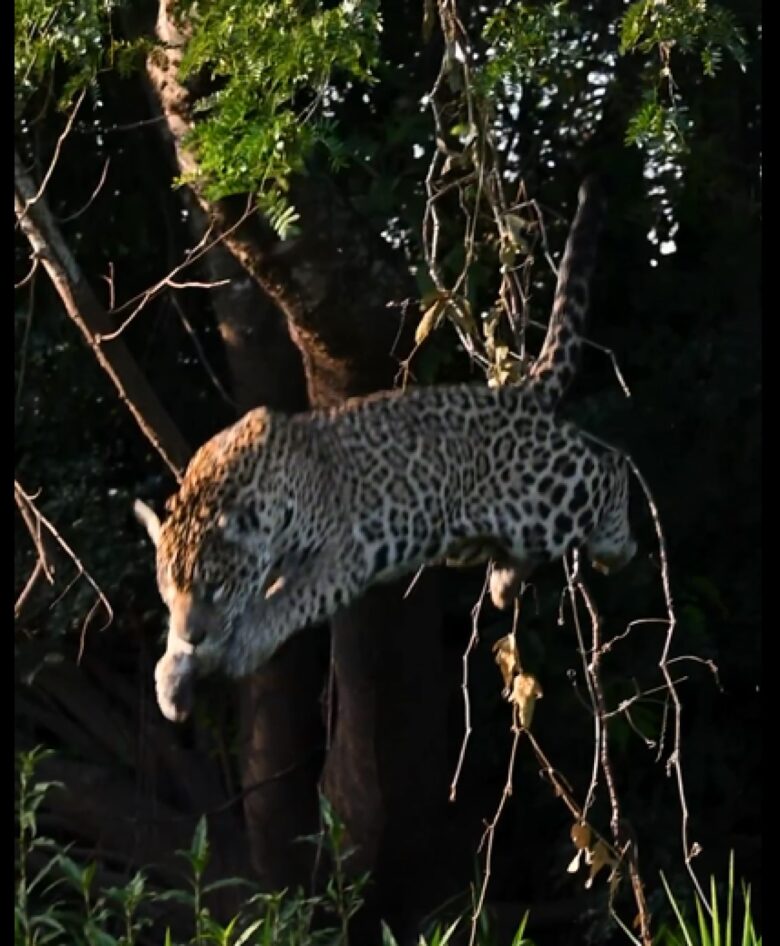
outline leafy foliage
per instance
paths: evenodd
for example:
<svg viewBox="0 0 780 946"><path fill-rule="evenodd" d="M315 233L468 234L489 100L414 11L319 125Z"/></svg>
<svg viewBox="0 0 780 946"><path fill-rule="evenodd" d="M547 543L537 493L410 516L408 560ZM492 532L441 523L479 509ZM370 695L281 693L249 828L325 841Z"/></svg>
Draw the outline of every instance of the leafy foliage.
<svg viewBox="0 0 780 946"><path fill-rule="evenodd" d="M743 736L760 724L755 696L759 643L760 406L758 377L759 141L757 3L724 6L670 2L631 4L621 24L614 10L592 4L491 4L479 22L489 56L475 66L507 168L540 203L553 258L562 243L566 211L583 147L598 132L595 157L615 181L594 291L593 337L614 350L634 396L624 403L603 353L589 350L570 409L629 448L653 485L669 539L680 654L701 653L720 665L726 695L711 686L701 667L682 663L690 818L708 856L758 834L757 748ZM295 226L288 186L292 173L325 170L311 157L325 153L339 170L338 183L376 228L395 235L423 289L424 267L416 237L425 202L423 165L436 144L420 100L431 88L430 48L419 43L419 10L397 9L381 23L378 5L291 3L233 4L215 1L181 13L193 25L186 61L193 87L207 86L192 138L209 195L264 188L264 209L279 233ZM17 453L19 476L66 535L117 605L111 641L120 643L109 680L125 678L129 690L152 677L147 660L137 678L136 655L160 629L147 548L129 518L130 497L143 488L169 492L170 484L147 486L161 472L86 349L45 290L45 275L39 270L36 293L21 291L17 322ZM86 99L89 127L70 138L46 195L55 213L64 218L91 194L106 155L111 155L109 183L87 214L62 227L92 283L101 288L110 261L122 299L166 272L158 257L181 210L167 194L171 178L154 145L155 125L105 136L105 147L94 144L107 127L149 118L111 51L113 3L17 3L17 98L22 107L41 94L35 146L42 167L61 126L52 105L85 81L107 102L102 112ZM190 931L235 944L254 921L284 944L308 909L292 892L256 903L233 927L218 924L207 905L217 826L202 827L185 857L186 880L163 902L141 859L127 863L128 884L104 883L88 856L68 848L67 816L58 812L64 836L50 847L27 818L24 845L34 866L17 894L17 942L87 942L109 936L129 942L153 904L185 907ZM591 724L570 677L571 642L556 624L560 581L541 574L521 619L523 654L546 693L533 718L534 732L577 784L587 783ZM676 863L677 805L653 762L668 711L656 693L609 720L610 746L640 843L649 823L657 843L641 846L649 869ZM548 792L514 792L499 833L491 893L534 900L569 889L570 840ZM171 305L147 311L124 337L193 442L225 423L224 410L187 356L189 341L170 329ZM476 824L495 803L505 779L507 708L502 702L488 645L475 652L472 680L475 737L470 744L460 809ZM508 254L478 233L466 299L451 312L495 330L495 365L511 377L505 326L492 324L489 271L536 257L529 293L531 316L541 318L551 284L538 225ZM27 662L74 642L92 603L84 583L71 586L69 570L34 617L17 629L17 651ZM621 633L627 614L657 613L654 535L639 510L642 555L624 580L598 589L607 632ZM416 378L432 382L473 377L453 332L431 330L443 320L444 300L436 298L418 332L426 344L414 366ZM482 577L446 574L448 685L456 693L470 616ZM632 700L647 671L656 630L650 626L610 652L610 707ZM673 156L681 179L666 198L677 251L664 256L645 236L660 228L651 199L659 178L643 178L642 155ZM57 740L73 756L91 749L65 711ZM27 533L20 534L16 584L22 587L36 561ZM53 704L38 675L24 673L25 706ZM133 785L135 716L117 751ZM210 331L208 306L182 290L177 300L200 315L200 334ZM485 615L484 637L493 643L509 633L506 618ZM47 717L30 712L16 725L36 742ZM538 785L538 767L519 757L516 784ZM138 777L178 797L162 768ZM468 137L472 129L451 110L447 133ZM452 194L448 211L474 195L473 183ZM658 47L668 44L669 75L659 75ZM442 245L452 245L450 212L442 214ZM83 669L67 662L61 680L80 681ZM451 738L456 752L463 732L457 705ZM18 246L19 280L28 272L27 247ZM140 635L130 619L141 607L148 617ZM462 248L455 247L446 265L462 266ZM331 894L350 886L330 873ZM257 27L273 14L284 29Z"/></svg>
<svg viewBox="0 0 780 946"><path fill-rule="evenodd" d="M178 852L186 866L181 887L161 891L150 884L145 872L137 871L123 887L102 887L98 880L96 861L84 864L55 841L38 834L36 814L56 784L36 780L36 767L51 753L40 748L17 754L17 850L16 863L15 946L36 946L66 942L71 946L130 946L149 941L146 931L155 931L148 909L174 903L184 907L190 919L191 934L181 941L167 925L164 936L165 945L207 946L348 946L349 936L348 924L363 902L368 875L347 874L347 863L352 852L344 846L345 829L326 800L321 798L322 834L305 839L319 846L331 865L331 874L322 895L306 895L302 890L262 893L249 880L226 878L205 882L211 854L206 817L199 819L189 848ZM210 894L225 887L240 887L244 892L242 910L225 922L217 919L206 904ZM419 946L446 946L464 919L459 918L445 926L432 920L428 933L419 937ZM513 946L534 946L524 935L527 915L514 936ZM43 864L33 876L28 868L31 856L39 850L44 856ZM396 941L388 926L383 925L383 945L396 946ZM479 937L474 946L489 946L490 939Z"/></svg>
<svg viewBox="0 0 780 946"><path fill-rule="evenodd" d="M621 54L636 50L648 52L657 47L667 52L676 46L683 54L699 51L705 76L713 76L721 62L724 51L728 52L737 63L744 68L746 63L746 39L733 13L725 7L702 0L676 0L660 3L655 0L634 0L621 20L620 45ZM662 56L664 75L668 75L668 64Z"/></svg>
<svg viewBox="0 0 780 946"><path fill-rule="evenodd" d="M67 106L78 91L93 81L99 69L115 67L125 73L144 47L143 43L117 40L112 36L111 15L124 4L127 0L63 0L59 3L48 0L20 0L14 6L14 58L16 114L20 117L31 97L44 85L51 83L57 71L62 69L66 78L59 92L59 105Z"/></svg>
<svg viewBox="0 0 780 946"><path fill-rule="evenodd" d="M691 127L688 110L672 73L672 50L677 49L684 55L699 51L704 77L714 77L722 62L724 50L744 70L746 63L746 38L734 15L727 8L697 0L679 0L669 3L658 4L651 0L635 0L621 19L619 51L623 54L638 51L646 54L656 49L661 63L657 88L645 90L643 103L630 119L626 132L626 143L638 146L652 157L678 158L686 149Z"/></svg>
<svg viewBox="0 0 780 946"><path fill-rule="evenodd" d="M743 882L741 886L742 899L741 924L734 910L735 879L734 854L730 856L724 905L714 877L710 877L710 895L709 900L696 890L694 899L696 918L695 923L686 917L682 906L671 890L666 878L662 875L663 886L674 913L676 925L662 927L658 936L660 946L733 946L762 946L762 936L757 932L752 913L750 887Z"/></svg>
<svg viewBox="0 0 780 946"><path fill-rule="evenodd" d="M189 140L199 159L198 179L211 199L244 192L258 192L276 230L287 231L294 219L285 205L290 175L301 170L315 145L323 145L337 166L344 160L334 121L338 103L353 83L370 83L378 55L378 32L382 25L377 2L359 3L349 0L333 5L314 0L303 3L292 0L210 0L192 6L184 15L192 29L182 66L184 77L205 73L218 84L218 90L201 98L196 108L200 119Z"/></svg>
<svg viewBox="0 0 780 946"><path fill-rule="evenodd" d="M484 93L494 90L502 83L509 81L534 82L543 85L549 84L564 61L582 57L581 36L582 25L576 11L572 9L567 0L557 0L549 3L508 5L497 10L487 17L483 30L483 38L489 51L487 62L481 70L479 83Z"/></svg>

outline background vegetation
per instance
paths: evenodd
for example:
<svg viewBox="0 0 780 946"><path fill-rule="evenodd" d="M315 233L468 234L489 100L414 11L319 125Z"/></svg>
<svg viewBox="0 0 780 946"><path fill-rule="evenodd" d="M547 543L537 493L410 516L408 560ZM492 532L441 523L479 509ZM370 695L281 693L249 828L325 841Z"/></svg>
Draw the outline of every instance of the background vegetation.
<svg viewBox="0 0 780 946"><path fill-rule="evenodd" d="M677 624L671 657L699 657L672 665L680 696L686 804L697 872L726 883L729 851L753 888L753 914L759 918L760 404L759 267L761 26L759 4L690 0L467 4L392 2L96 0L18 0L15 7L16 281L16 742L23 753L43 744L56 753L21 763L26 784L52 783L34 797L35 831L51 840L34 845L20 785L17 908L52 921L17 926L17 942L103 942L185 942L201 909L181 880L183 863L201 878L209 916L224 932L197 926L195 941L235 943L264 916L243 942L288 942L264 930L285 909L280 890L304 889L287 916L302 937L343 935L347 919L354 943L379 942L381 918L403 943L431 918L469 912L486 868L479 840L503 793L514 735L491 645L511 631L512 619L484 606L468 675L472 730L454 802L446 800L465 732L460 674L484 571L432 571L404 598L407 583L373 592L330 627L303 633L267 670L240 685L207 682L191 725L170 727L155 709L152 678L165 618L154 586L153 555L130 510L135 496L162 504L192 448L256 403L295 411L406 382L511 380L522 375L517 339L536 352L542 335L530 325L519 337L509 316L545 322L554 278L546 255L559 256L582 174L595 169L608 185L609 209L593 290L591 338L614 353L632 396L626 398L607 353L591 347L566 407L570 416L629 451L649 484L663 523ZM658 871L693 918L660 657L666 626L641 623L601 661L611 758L625 823L621 837L635 839L654 928L676 921ZM497 942L509 942L529 907L527 934L538 944L626 941L607 911L607 870L584 890L586 871L572 876L572 818L524 737L494 838L485 911ZM559 566L540 573L519 614L522 662L544 686L532 735L581 805L592 774L593 723L570 613L558 620L566 583ZM641 555L620 578L586 577L609 638L635 619L665 617L653 521L637 484L634 513ZM610 804L602 778L587 821L610 837ZM327 845L293 841L321 827L320 788L328 799ZM627 879L613 903L629 927L636 911ZM432 253L431 206L440 212L439 249ZM239 885L206 886L235 876L252 880L251 896ZM78 929L52 906L61 900L80 917ZM506 302L507 272L523 299Z"/></svg>

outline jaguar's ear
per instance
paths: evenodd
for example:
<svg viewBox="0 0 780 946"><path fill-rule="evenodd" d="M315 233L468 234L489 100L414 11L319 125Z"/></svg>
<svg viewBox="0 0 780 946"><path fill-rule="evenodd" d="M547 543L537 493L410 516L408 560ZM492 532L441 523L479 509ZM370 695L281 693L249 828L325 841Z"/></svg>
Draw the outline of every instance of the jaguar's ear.
<svg viewBox="0 0 780 946"><path fill-rule="evenodd" d="M161 527L160 519L157 515L149 506L139 499L136 499L133 506L134 513L139 522L145 527L155 547L158 545Z"/></svg>

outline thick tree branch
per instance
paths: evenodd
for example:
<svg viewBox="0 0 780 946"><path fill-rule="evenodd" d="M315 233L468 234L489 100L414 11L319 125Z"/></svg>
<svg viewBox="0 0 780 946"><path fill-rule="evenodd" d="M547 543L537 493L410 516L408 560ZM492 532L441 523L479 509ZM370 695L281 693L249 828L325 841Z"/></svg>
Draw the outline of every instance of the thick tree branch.
<svg viewBox="0 0 780 946"><path fill-rule="evenodd" d="M53 219L43 195L37 193L32 180L26 172L18 154L15 154L15 209L18 223L30 242L34 256L41 261L62 301L67 313L74 321L117 390L120 400L126 405L146 437L162 457L168 467L178 479L192 452L121 339L103 343L101 337L112 332L116 327L95 296Z"/></svg>
<svg viewBox="0 0 780 946"><path fill-rule="evenodd" d="M291 338L302 352L311 402L315 406L338 403L346 397L392 386L399 364L411 348L413 325L405 325L401 307L388 305L415 295L412 279L379 236L372 232L330 181L308 177L294 180L291 197L301 216L301 238L282 243L255 212L236 225L246 208L246 199L209 202L193 187L200 205L226 235L223 243L285 314ZM184 145L185 136L192 126L192 94L177 76L186 36L168 15L174 3L161 0L156 30L164 48L156 50L147 60L147 75L165 119L180 171L197 179L197 159Z"/></svg>

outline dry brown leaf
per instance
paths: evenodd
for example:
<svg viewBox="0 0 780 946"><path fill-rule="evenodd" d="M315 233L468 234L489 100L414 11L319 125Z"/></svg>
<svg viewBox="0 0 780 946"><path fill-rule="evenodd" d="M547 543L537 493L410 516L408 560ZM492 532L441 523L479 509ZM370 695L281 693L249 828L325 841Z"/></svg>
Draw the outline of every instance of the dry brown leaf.
<svg viewBox="0 0 780 946"><path fill-rule="evenodd" d="M615 866L614 862L606 845L602 840L598 840L591 852L590 867L590 873L584 888L589 889L592 885L594 878L604 866Z"/></svg>
<svg viewBox="0 0 780 946"><path fill-rule="evenodd" d="M519 673L514 680L510 697L510 701L517 707L520 724L526 729L530 728L536 700L542 697L543 693L536 679L530 674Z"/></svg>
<svg viewBox="0 0 780 946"><path fill-rule="evenodd" d="M571 828L570 833L571 839L577 850L587 849L591 842L591 831L590 826L586 823L574 823Z"/></svg>
<svg viewBox="0 0 780 946"><path fill-rule="evenodd" d="M415 331L415 342L419 347L431 332L437 328L441 320L443 312L443 300L437 299L424 313Z"/></svg>
<svg viewBox="0 0 780 946"><path fill-rule="evenodd" d="M511 353L507 344L499 343L494 345L493 352L493 362L489 369L489 385L494 387L519 381L522 377L522 365Z"/></svg>
<svg viewBox="0 0 780 946"><path fill-rule="evenodd" d="M575 873L579 870L580 862L583 853L582 850L578 850L572 860L569 864L567 868L567 873Z"/></svg>
<svg viewBox="0 0 780 946"><path fill-rule="evenodd" d="M520 216L507 212L504 216L504 220L510 237L515 246L522 249L525 241L521 233L528 228L526 223Z"/></svg>
<svg viewBox="0 0 780 946"><path fill-rule="evenodd" d="M621 878L620 872L615 868L613 868L609 881L609 895L611 901L617 894Z"/></svg>
<svg viewBox="0 0 780 946"><path fill-rule="evenodd" d="M495 660L500 670L504 684L505 691L511 691L512 682L516 674L521 672L518 649L514 635L510 634L498 640L492 647L495 656Z"/></svg>
<svg viewBox="0 0 780 946"><path fill-rule="evenodd" d="M489 358L494 361L495 347L496 342L495 336L501 317L501 310L493 307L489 311L483 322L483 331L485 342L485 348Z"/></svg>
<svg viewBox="0 0 780 946"><path fill-rule="evenodd" d="M502 265L510 269L514 267L515 262L517 258L518 251L515 245L508 243L504 243L499 252L499 260Z"/></svg>

